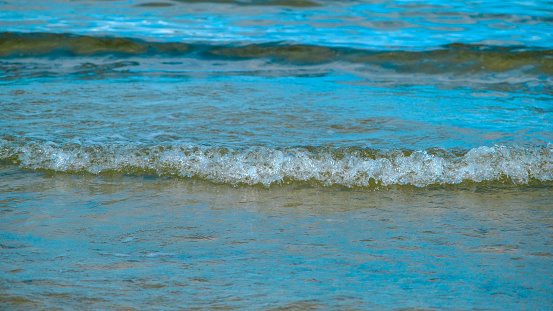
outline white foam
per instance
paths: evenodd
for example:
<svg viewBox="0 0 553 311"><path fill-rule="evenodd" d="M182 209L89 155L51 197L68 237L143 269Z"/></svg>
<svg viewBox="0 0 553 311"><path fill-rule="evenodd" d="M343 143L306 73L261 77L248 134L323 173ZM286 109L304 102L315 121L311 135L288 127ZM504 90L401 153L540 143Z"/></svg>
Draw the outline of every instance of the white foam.
<svg viewBox="0 0 553 311"><path fill-rule="evenodd" d="M509 180L518 184L528 183L531 179L539 181L553 181L553 146L542 147L484 146L472 149L460 155L454 155L446 150L442 152L420 151L410 152L398 150L382 151L357 148L336 149L324 148L298 148L276 149L257 147L239 150L194 145L154 146L147 148L133 145L81 146L65 148L49 143L8 142L0 141L0 159L16 158L21 168L52 170L62 172L87 172L93 174L112 172L139 174L143 172L154 172L161 176L197 177L216 182L235 184L262 185L267 186L297 181L315 181L324 185L342 185L350 187L358 187L400 185L411 185L422 187L434 184L458 184L464 181L476 182Z"/></svg>

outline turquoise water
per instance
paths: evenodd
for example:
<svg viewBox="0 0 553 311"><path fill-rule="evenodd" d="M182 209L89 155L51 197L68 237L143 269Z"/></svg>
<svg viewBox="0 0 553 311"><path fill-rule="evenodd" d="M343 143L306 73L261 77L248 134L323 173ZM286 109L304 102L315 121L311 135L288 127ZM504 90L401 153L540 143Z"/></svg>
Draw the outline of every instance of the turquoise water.
<svg viewBox="0 0 553 311"><path fill-rule="evenodd" d="M92 309L97 310L189 309L314 310L444 310L501 309L553 310L553 259L553 1L512 2L486 1L313 1L309 0L225 1L174 1L0 1L0 308L10 310Z"/></svg>

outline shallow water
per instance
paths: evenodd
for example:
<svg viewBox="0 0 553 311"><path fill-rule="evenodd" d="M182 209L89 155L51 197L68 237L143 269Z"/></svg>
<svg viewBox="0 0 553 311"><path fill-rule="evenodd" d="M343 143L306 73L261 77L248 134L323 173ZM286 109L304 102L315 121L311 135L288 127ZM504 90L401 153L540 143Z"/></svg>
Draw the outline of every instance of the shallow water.
<svg viewBox="0 0 553 311"><path fill-rule="evenodd" d="M461 188L395 189L376 192L343 188L328 188L299 185L281 188L214 186L203 181L131 177L106 178L40 174L9 169L2 171L3 194L10 196L4 202L2 228L3 304L31 310L52 307L109 309L131 307L137 309L213 308L226 309L395 309L410 308L441 309L522 309L550 306L553 220L553 194L550 187L485 186L476 184Z"/></svg>
<svg viewBox="0 0 553 311"><path fill-rule="evenodd" d="M515 2L482 1L430 2L378 1L224 1L98 1L0 2L0 308L9 310L98 309L276 309L280 310L349 309L497 310L502 309L550 309L553 304L553 244L553 62L551 1Z"/></svg>

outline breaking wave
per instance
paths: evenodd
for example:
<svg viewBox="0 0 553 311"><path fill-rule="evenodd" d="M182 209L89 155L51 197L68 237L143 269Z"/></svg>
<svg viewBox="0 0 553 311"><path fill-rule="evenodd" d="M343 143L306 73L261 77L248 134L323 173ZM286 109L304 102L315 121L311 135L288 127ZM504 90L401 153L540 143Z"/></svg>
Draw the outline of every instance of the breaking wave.
<svg viewBox="0 0 553 311"><path fill-rule="evenodd" d="M532 182L553 182L553 146L516 147L510 146L483 146L464 151L439 149L417 150L380 150L352 147L338 148L316 147L301 147L279 148L253 147L238 149L188 144L147 146L133 145L93 145L59 144L45 141L41 142L8 138L0 140L0 162L4 165L15 165L24 169L71 173L152 175L185 178L198 178L218 183L237 185L262 185L266 187L277 184L283 185L295 182L313 182L326 186L339 185L349 187L364 187L373 188L397 185L409 185L420 187L435 185L458 184L464 182L506 181L521 184Z"/></svg>

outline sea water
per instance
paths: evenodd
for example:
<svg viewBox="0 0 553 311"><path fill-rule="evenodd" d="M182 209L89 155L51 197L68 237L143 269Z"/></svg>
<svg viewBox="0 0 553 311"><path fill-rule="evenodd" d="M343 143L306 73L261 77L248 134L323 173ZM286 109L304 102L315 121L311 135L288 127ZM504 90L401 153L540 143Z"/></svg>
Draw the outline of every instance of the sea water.
<svg viewBox="0 0 553 311"><path fill-rule="evenodd" d="M0 1L0 309L5 310L425 310L553 310L553 1L328 1L322 0L12 1Z"/></svg>

